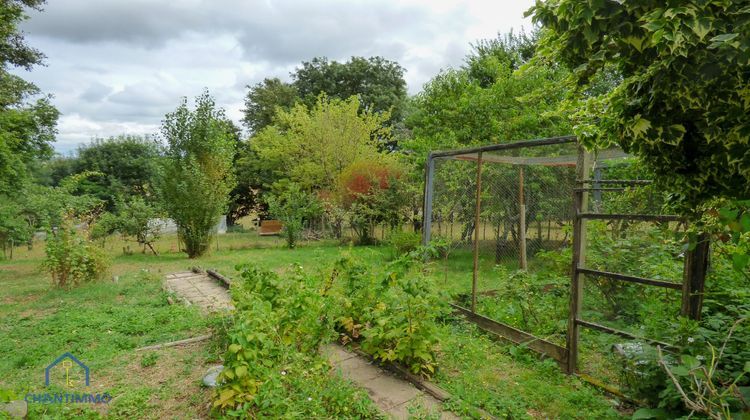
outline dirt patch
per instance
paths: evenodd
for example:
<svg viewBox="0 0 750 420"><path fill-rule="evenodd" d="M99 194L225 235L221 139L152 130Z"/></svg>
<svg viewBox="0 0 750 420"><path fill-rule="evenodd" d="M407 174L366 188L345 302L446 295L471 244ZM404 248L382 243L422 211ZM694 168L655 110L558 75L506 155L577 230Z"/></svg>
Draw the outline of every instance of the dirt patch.
<svg viewBox="0 0 750 420"><path fill-rule="evenodd" d="M204 352L207 347L207 343L194 343L188 345L151 351L137 352L133 351L112 365L121 367L115 372L102 372L102 379L97 381L96 387L103 391L119 389L127 393L128 388L142 389L146 388L150 390L150 396L144 409L143 417L154 418L208 418L211 405L212 390L201 386L202 376L214 362L204 360ZM98 407L101 414L106 415L123 395L113 395L114 399L107 407L102 406Z"/></svg>

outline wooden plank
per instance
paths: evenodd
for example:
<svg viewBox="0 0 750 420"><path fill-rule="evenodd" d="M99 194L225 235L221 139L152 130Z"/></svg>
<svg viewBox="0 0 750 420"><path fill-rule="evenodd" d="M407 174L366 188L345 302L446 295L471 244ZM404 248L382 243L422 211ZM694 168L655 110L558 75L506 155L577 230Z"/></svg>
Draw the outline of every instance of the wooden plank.
<svg viewBox="0 0 750 420"><path fill-rule="evenodd" d="M578 218L593 220L631 220L636 221L659 222L682 221L686 220L683 216L673 215L659 215L637 214L611 214L589 213L584 212L577 215Z"/></svg>
<svg viewBox="0 0 750 420"><path fill-rule="evenodd" d="M491 319L475 313L468 309L451 303L451 307L484 330L497 335L504 339L516 344L523 345L537 352L548 356L560 363L561 365L565 365L567 361L567 350L563 347L503 323Z"/></svg>
<svg viewBox="0 0 750 420"><path fill-rule="evenodd" d="M685 258L682 291L682 297L681 314L686 317L696 320L700 320L703 300L703 295L706 275L708 269L710 250L710 239L708 235L703 234L698 237L695 248L687 252Z"/></svg>
<svg viewBox="0 0 750 420"><path fill-rule="evenodd" d="M628 185L648 185L654 182L651 180L606 180L584 179L579 179L575 182L582 184L589 184L593 183L600 184L607 184Z"/></svg>
<svg viewBox="0 0 750 420"><path fill-rule="evenodd" d="M281 221L277 220L262 220L260 226L259 235L264 236L276 235L280 234L283 227Z"/></svg>
<svg viewBox="0 0 750 420"><path fill-rule="evenodd" d="M181 340L160 344L154 345L138 348L134 351L142 351L155 350L163 348L172 347L188 344L204 341L209 339L213 336L211 334L207 334L187 339Z"/></svg>
<svg viewBox="0 0 750 420"><path fill-rule="evenodd" d="M595 323L578 319L576 322L579 325L595 330L622 337L628 339L646 342L651 344L660 346L665 349L672 350L676 349L673 345L656 340L636 336L630 333L605 326Z"/></svg>
<svg viewBox="0 0 750 420"><path fill-rule="evenodd" d="M582 274L605 277L616 280L649 285L668 288L678 290L683 290L683 284L658 280L639 277L615 273L608 272L578 267L578 272Z"/></svg>
<svg viewBox="0 0 750 420"><path fill-rule="evenodd" d="M226 286L226 288L229 288L231 284L231 280L214 270L209 269L205 271L209 276L222 282L222 284Z"/></svg>
<svg viewBox="0 0 750 420"><path fill-rule="evenodd" d="M422 245L427 246L431 240L432 213L433 203L434 188L433 184L435 164L431 153L428 157L426 164L425 183L423 199L422 231Z"/></svg>
<svg viewBox="0 0 750 420"><path fill-rule="evenodd" d="M582 191L573 191L574 218L573 226L572 261L568 326L568 330L566 338L566 346L568 350L567 363L565 367L566 373L571 374L577 371L578 348L580 333L576 321L582 308L583 296L583 280L578 269L585 264L586 225L584 219L577 216L587 207L587 193ZM590 155L579 145L579 157L577 167L577 178L585 181L589 178Z"/></svg>

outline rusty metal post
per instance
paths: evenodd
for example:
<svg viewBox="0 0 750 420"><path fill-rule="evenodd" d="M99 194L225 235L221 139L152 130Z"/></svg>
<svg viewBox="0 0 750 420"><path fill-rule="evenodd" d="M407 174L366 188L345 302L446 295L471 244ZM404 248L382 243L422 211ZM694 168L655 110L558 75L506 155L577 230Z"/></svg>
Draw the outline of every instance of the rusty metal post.
<svg viewBox="0 0 750 420"><path fill-rule="evenodd" d="M476 179L476 200L474 226L473 260L472 294L471 307L472 314L476 312L476 303L478 276L479 260L478 262L479 252L479 231L481 199L481 186L482 164L482 152L478 152Z"/></svg>
<svg viewBox="0 0 750 420"><path fill-rule="evenodd" d="M685 259L683 279L682 298L681 315L694 320L700 320L703 300L703 294L706 276L709 263L710 247L710 237L704 233L698 236L695 248L686 252Z"/></svg>
<svg viewBox="0 0 750 420"><path fill-rule="evenodd" d="M526 235L526 209L524 197L524 168L522 165L519 170L519 247L520 269L525 270L527 269L527 258Z"/></svg>

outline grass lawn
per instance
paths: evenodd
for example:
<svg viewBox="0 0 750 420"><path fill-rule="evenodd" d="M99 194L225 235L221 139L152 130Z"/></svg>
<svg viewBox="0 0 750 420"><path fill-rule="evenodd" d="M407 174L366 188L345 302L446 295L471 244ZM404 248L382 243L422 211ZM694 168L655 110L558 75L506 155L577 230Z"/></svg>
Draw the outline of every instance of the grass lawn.
<svg viewBox="0 0 750 420"><path fill-rule="evenodd" d="M40 244L31 252L17 247L13 261L0 261L0 370L0 389L10 389L23 398L26 393L61 392L63 388L54 384L50 390L44 389L44 368L63 352L71 352L91 368L91 393L109 392L114 398L108 405L80 404L31 404L31 418L83 415L95 417L105 414L117 418L179 418L208 416L212 393L199 385L208 366L219 363L224 350L217 340L151 352L135 352L138 347L195 336L222 329L222 317L202 315L196 308L169 304L161 287L162 275L196 266L214 268L233 278L236 264L253 263L267 269L282 269L295 262L312 272L329 267L343 253L348 253L378 267L391 255L385 247L347 247L324 241L303 245L295 250L282 249L278 238L260 238L252 233L233 233L219 238L219 249L198 260L189 260L169 247L177 241L167 236L156 246L161 255L140 254L122 255L122 241L112 240L105 245L113 261L110 280L66 290L53 289L47 275L38 269L44 253ZM480 407L497 416L519 418L599 418L618 417L610 401L597 390L561 373L553 363L541 362L517 347L498 343L462 320L449 320L440 328L441 348L438 373L434 379L457 398L449 404L460 413L471 416L473 407ZM455 292L470 284L470 271L465 271L465 261L461 259L447 272L436 269L434 275L446 283L442 286ZM491 263L482 267L490 279Z"/></svg>

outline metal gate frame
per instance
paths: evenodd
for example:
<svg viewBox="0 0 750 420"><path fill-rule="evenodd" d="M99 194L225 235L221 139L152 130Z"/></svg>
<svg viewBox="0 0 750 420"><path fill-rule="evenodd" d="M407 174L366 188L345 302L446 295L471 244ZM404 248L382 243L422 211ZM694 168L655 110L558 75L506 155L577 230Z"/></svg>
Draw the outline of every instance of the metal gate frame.
<svg viewBox="0 0 750 420"><path fill-rule="evenodd" d="M581 327L592 329L630 339L639 340L671 348L669 344L641 337L581 319L579 316L583 299L583 276L588 275L605 277L613 281L622 281L652 286L669 288L682 291L681 315L699 321L702 306L704 285L708 266L709 240L707 236L699 236L698 242L686 252L682 283L670 282L590 269L585 267L585 256L586 220L686 221L684 217L673 215L623 214L602 214L585 212L589 192L599 193L603 191L622 190L629 186L645 184L651 181L633 180L611 180L589 179L589 172L591 155L579 145L576 167L577 185L573 192L574 219L573 224L573 249L568 328L565 347L556 344L511 326L476 313L479 229L474 229L471 307L467 308L451 303L453 309L483 329L513 343L523 345L558 362L567 374L578 374L578 352L580 331ZM434 188L435 159L474 154L477 165L477 182L475 219L479 218L481 203L481 181L483 152L514 150L522 148L570 143L578 143L575 135L549 138L430 153L425 164L422 228L422 241L425 246L430 242Z"/></svg>

